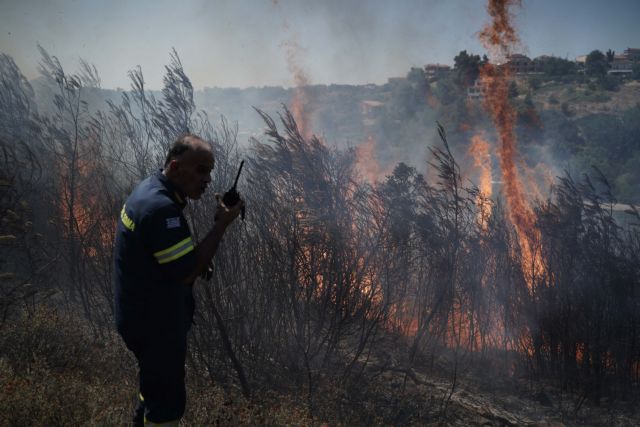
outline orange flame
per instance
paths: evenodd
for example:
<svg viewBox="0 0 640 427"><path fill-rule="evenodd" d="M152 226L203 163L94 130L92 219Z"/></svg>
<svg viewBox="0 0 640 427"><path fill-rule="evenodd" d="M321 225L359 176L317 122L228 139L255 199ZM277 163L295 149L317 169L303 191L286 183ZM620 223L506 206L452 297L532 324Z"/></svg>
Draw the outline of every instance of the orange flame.
<svg viewBox="0 0 640 427"><path fill-rule="evenodd" d="M488 217L491 215L491 207L486 201L492 196L492 186L491 159L489 151L489 143L480 135L473 135L471 145L468 151L472 156L474 160L474 165L479 171L479 187L480 193L477 198L478 214L478 221L482 228L486 230Z"/></svg>
<svg viewBox="0 0 640 427"><path fill-rule="evenodd" d="M356 168L363 174L365 179L371 184L374 184L379 177L380 177L381 171L376 155L376 141L374 137L370 135L365 142L356 147Z"/></svg>
<svg viewBox="0 0 640 427"><path fill-rule="evenodd" d="M301 135L306 139L312 138L310 99L306 87L311 83L308 75L300 64L300 56L303 50L295 40L290 40L285 43L287 64L289 70L292 75L295 86L291 103L291 111L296 122Z"/></svg>
<svg viewBox="0 0 640 427"><path fill-rule="evenodd" d="M536 226L534 213L526 197L519 171L516 166L517 150L515 130L516 113L509 101L508 90L511 79L510 67L489 63L482 66L480 72L481 81L486 89L484 104L497 128L500 143L498 151L508 210L508 216L516 231L524 276L529 288L532 289L536 278L545 270L540 251L540 232ZM509 8L520 3L516 0L489 0L488 11L492 19L491 25L486 26L480 34L481 41L486 46L494 60L500 61L506 58L518 41L515 29L511 24L511 16Z"/></svg>
<svg viewBox="0 0 640 427"><path fill-rule="evenodd" d="M78 154L75 163L56 162L56 167L59 180L59 199L57 204L63 223L63 232L66 237L79 242L82 250L89 258L94 258L98 253L98 245L102 248L109 248L113 240L112 231L113 227L103 225L113 225L113 219L99 208L99 202L97 194L90 184L93 178L93 174L99 167L93 159L84 141L79 146Z"/></svg>

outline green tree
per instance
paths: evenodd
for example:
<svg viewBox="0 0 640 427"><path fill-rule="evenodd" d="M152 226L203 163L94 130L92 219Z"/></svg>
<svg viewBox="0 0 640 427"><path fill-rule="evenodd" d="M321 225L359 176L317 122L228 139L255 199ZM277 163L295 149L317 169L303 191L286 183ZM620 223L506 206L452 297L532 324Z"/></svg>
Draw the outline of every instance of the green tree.
<svg viewBox="0 0 640 427"><path fill-rule="evenodd" d="M424 86L426 82L426 78L424 69L420 67L412 67L408 73L406 77L409 82L413 85L420 86Z"/></svg>
<svg viewBox="0 0 640 427"><path fill-rule="evenodd" d="M615 51L614 51L610 49L606 51L606 59L609 63L613 62L615 55Z"/></svg>
<svg viewBox="0 0 640 427"><path fill-rule="evenodd" d="M608 64L605 56L602 52L598 50L594 50L587 56L586 61L586 73L589 75L599 77L604 77L607 73L608 68Z"/></svg>
<svg viewBox="0 0 640 427"><path fill-rule="evenodd" d="M454 68L456 75L456 83L462 87L468 87L472 85L479 76L480 68L483 62L481 60L479 55L469 54L464 50L454 57Z"/></svg>
<svg viewBox="0 0 640 427"><path fill-rule="evenodd" d="M551 77L564 76L576 73L576 64L573 62L562 58L554 57L550 57L543 60L541 67L544 74Z"/></svg>

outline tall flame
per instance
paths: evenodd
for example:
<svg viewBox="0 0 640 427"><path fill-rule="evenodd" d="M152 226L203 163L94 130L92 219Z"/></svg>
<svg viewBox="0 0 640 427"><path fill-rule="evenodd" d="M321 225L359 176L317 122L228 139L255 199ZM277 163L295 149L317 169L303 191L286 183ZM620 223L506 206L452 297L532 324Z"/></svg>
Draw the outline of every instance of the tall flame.
<svg viewBox="0 0 640 427"><path fill-rule="evenodd" d="M374 184L379 178L381 174L381 170L376 155L376 139L372 136L370 134L365 142L356 147L356 168L370 184Z"/></svg>
<svg viewBox="0 0 640 427"><path fill-rule="evenodd" d="M290 110L296 122L298 130L304 139L310 139L312 136L310 101L307 87L310 83L310 79L302 64L301 57L305 50L299 45L297 34L291 31L291 27L285 17L282 18L282 29L290 35L282 44L285 50L285 56L288 69L293 79L294 88L291 103ZM281 7L278 0L272 0L272 6L282 13Z"/></svg>
<svg viewBox="0 0 640 427"><path fill-rule="evenodd" d="M478 221L482 228L486 230L487 220L491 214L491 206L485 201L492 196L492 182L491 159L489 150L491 145L480 135L473 135L471 143L468 151L472 156L474 161L474 165L479 171L479 189L480 193L477 198L478 214Z"/></svg>
<svg viewBox="0 0 640 427"><path fill-rule="evenodd" d="M292 39L285 43L287 64L289 71L293 77L294 87L293 96L291 102L291 111L298 126L298 130L305 139L309 139L312 135L310 100L308 94L307 87L310 83L309 76L300 63L300 56L303 50L296 40Z"/></svg>
<svg viewBox="0 0 640 427"><path fill-rule="evenodd" d="M522 180L515 163L518 156L515 131L516 113L509 101L508 90L512 75L508 66L495 65L506 60L519 41L515 30L511 23L510 7L521 3L517 0L489 0L487 11L492 18L491 24L485 27L480 34L480 38L490 54L493 63L484 64L480 71L480 79L486 90L484 104L496 126L500 143L498 152L509 218L517 234L523 273L528 286L532 289L535 279L544 271L540 250L540 232L536 226L534 213L525 195Z"/></svg>

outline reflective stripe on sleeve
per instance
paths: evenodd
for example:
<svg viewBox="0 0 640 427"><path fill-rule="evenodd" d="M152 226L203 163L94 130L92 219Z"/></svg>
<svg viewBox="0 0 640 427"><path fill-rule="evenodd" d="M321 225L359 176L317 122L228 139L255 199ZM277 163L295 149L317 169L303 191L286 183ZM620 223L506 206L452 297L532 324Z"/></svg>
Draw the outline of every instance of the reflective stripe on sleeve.
<svg viewBox="0 0 640 427"><path fill-rule="evenodd" d="M123 205L123 207L120 214L121 220L123 224L128 230L133 231L134 231L135 227L135 224L131 218L127 215L126 210L126 205Z"/></svg>
<svg viewBox="0 0 640 427"><path fill-rule="evenodd" d="M157 260L159 264L164 264L176 260L190 252L194 250L193 243L191 237L189 237L168 248L153 254Z"/></svg>

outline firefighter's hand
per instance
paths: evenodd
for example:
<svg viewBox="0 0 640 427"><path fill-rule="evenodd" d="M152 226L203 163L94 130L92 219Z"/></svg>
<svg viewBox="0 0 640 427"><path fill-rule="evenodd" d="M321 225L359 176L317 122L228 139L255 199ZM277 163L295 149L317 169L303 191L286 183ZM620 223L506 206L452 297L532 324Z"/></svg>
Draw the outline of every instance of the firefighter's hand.
<svg viewBox="0 0 640 427"><path fill-rule="evenodd" d="M220 223L226 227L232 223L238 216L244 208L244 201L242 198L234 205L229 207L224 204L222 195L218 193L214 195L217 203L215 218L215 222Z"/></svg>

